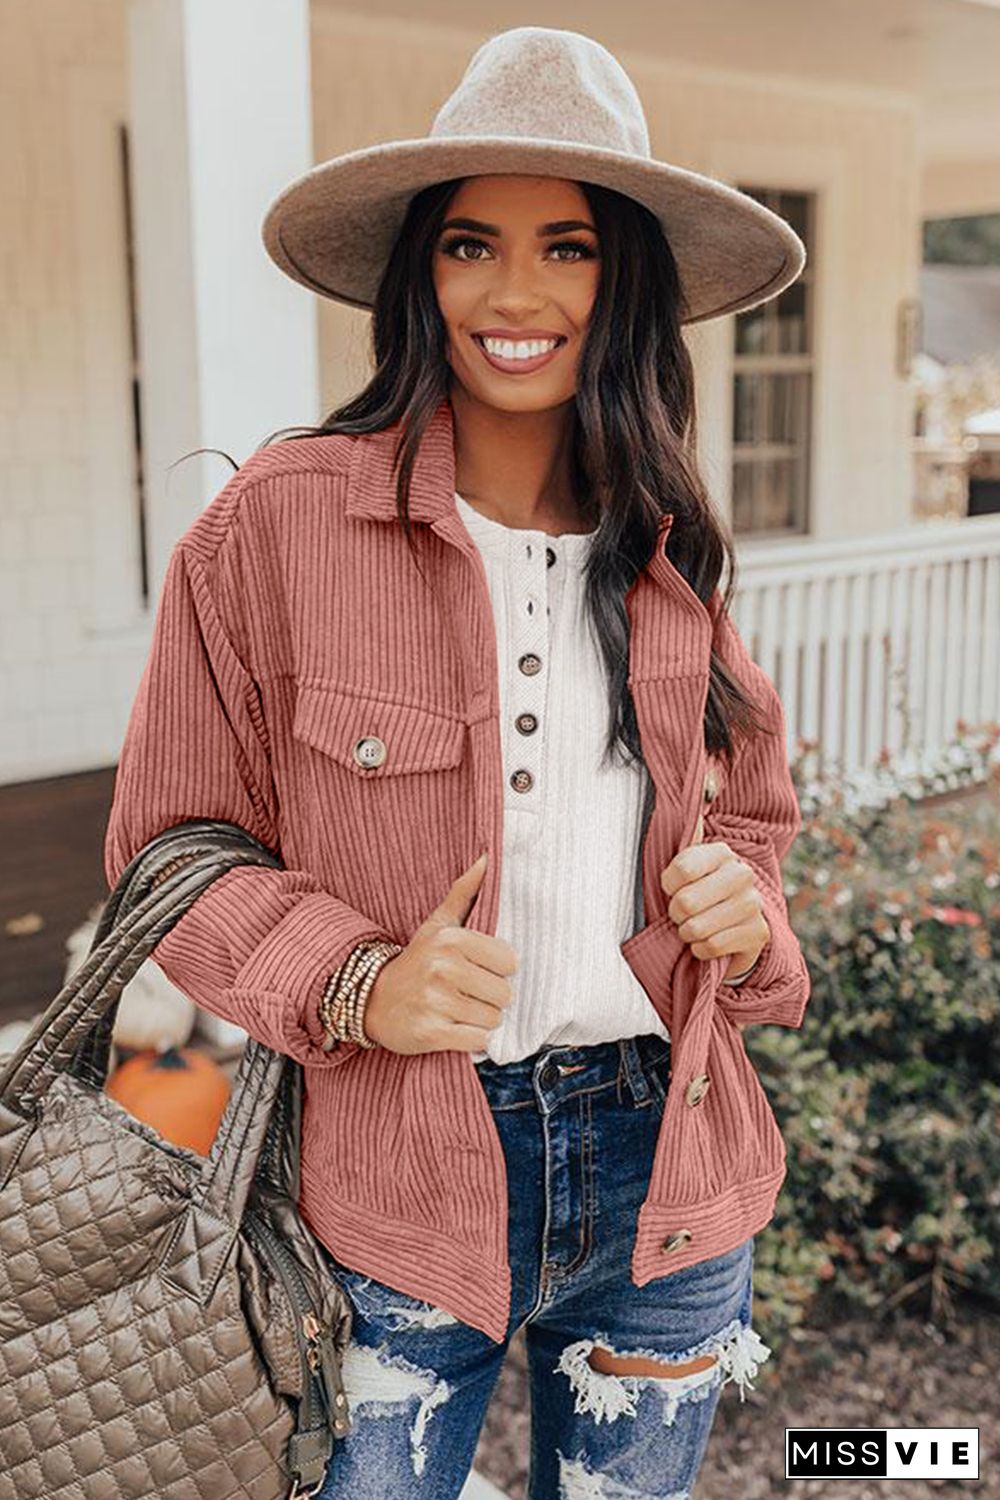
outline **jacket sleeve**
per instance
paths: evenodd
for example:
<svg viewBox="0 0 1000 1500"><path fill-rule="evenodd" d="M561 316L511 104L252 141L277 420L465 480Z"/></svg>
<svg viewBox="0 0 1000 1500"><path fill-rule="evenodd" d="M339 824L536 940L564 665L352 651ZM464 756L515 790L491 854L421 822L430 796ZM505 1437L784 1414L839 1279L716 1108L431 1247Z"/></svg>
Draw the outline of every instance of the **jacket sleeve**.
<svg viewBox="0 0 1000 1500"><path fill-rule="evenodd" d="M810 976L800 944L791 926L780 867L801 828L802 817L787 760L785 713L775 687L763 669L753 660L728 614L719 615L715 647L727 667L762 707L767 732L758 732L740 740L730 770L715 799L706 805L703 840L723 839L753 870L771 937L747 977L737 985L720 982L717 1001L735 1023L774 1023L793 1028L800 1027L810 992Z"/></svg>
<svg viewBox="0 0 1000 1500"><path fill-rule="evenodd" d="M210 585L210 563L181 538L171 556L157 608L151 648L131 711L118 764L104 848L105 873L111 886L134 854L159 831L191 818L223 818L247 829L280 856L277 799L273 783L266 728L255 683L224 628ZM241 1026L251 1037L308 1065L336 1066L361 1049L357 1043L339 1043L329 1054L321 1049L325 1035L316 1010L327 978L362 939L390 936L377 924L327 890L306 870L243 866L219 875L163 938L150 956L170 979L201 1008Z"/></svg>

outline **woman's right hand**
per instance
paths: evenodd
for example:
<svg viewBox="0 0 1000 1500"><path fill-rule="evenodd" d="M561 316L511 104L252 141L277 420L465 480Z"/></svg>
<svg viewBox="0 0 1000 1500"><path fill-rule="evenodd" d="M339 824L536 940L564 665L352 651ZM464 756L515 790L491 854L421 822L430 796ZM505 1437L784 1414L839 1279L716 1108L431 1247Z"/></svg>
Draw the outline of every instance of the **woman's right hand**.
<svg viewBox="0 0 1000 1500"><path fill-rule="evenodd" d="M415 1054L439 1050L486 1051L489 1032L501 1022L503 1010L513 996L507 976L517 971L518 958L510 944L498 937L463 927L485 873L486 853L458 877L439 906L429 915L402 951L383 965L375 980L364 1010L364 1031L374 1041L398 1053Z"/></svg>

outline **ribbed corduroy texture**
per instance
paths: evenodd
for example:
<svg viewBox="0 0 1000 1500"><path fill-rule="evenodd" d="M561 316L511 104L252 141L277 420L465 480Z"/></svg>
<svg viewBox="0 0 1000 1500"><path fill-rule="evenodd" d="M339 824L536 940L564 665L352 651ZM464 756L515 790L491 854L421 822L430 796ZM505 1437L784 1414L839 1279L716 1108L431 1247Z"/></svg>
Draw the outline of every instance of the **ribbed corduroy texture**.
<svg viewBox="0 0 1000 1500"><path fill-rule="evenodd" d="M493 613L482 560L456 510L452 412L445 399L423 438L410 492L417 568L396 518L391 465L396 429L356 439L340 435L276 443L252 455L182 536L173 553L159 603L152 645L122 749L104 852L109 882L153 833L189 817L235 820L281 853L286 870L235 869L213 884L155 950L162 970L199 1004L305 1065L300 1211L343 1263L444 1308L500 1342L509 1318L506 1163L470 1053L452 1050L410 1055L346 1045L326 1054L316 1008L326 979L363 937L382 935L404 944L483 848L491 857L467 927L493 933L498 912L504 795ZM648 1193L636 1230L631 1273L637 1285L735 1246L769 1221L784 1174L784 1148L771 1108L745 1053L737 1021L800 1025L809 990L808 971L788 920L779 867L801 824L787 763L780 701L727 620L701 603L663 552L667 520L652 558L629 592L630 681L656 800L641 852L645 923L620 949L673 1039L673 1073ZM739 989L722 982L729 958L700 962L678 937L658 875L693 834L704 809L704 839L723 838L754 867L772 937L749 980ZM707 760L701 734L714 622L717 649L763 705L771 730L743 746L731 771L718 762L719 796L702 807ZM387 751L382 765L368 769L352 753L364 736L379 736ZM711 1085L698 1103L687 1102L688 1085L704 1073Z"/></svg>

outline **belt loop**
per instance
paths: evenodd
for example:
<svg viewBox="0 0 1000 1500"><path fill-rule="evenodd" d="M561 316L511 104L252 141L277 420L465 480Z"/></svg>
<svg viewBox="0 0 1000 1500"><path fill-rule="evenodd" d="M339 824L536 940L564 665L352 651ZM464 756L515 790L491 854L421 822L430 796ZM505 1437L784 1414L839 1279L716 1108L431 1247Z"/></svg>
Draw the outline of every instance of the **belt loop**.
<svg viewBox="0 0 1000 1500"><path fill-rule="evenodd" d="M635 1038L620 1038L619 1043L621 1062L619 1077L619 1098L621 1094L621 1081L623 1076L628 1085L636 1105L642 1105L648 1102L652 1096L651 1090L645 1074Z"/></svg>

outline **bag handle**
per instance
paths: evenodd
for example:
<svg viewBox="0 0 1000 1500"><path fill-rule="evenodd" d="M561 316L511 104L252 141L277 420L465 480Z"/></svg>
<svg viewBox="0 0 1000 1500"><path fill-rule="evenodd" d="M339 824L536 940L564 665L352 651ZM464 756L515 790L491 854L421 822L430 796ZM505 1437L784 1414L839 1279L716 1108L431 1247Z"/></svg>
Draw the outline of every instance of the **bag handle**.
<svg viewBox="0 0 1000 1500"><path fill-rule="evenodd" d="M186 862L195 853L217 847L231 847L234 842L240 847L254 849L278 869L284 867L276 854L241 825L218 819L187 820L161 831L136 853L121 874L101 913L90 949L96 947L118 919L182 859ZM298 1144L300 1140L302 1075L300 1065L288 1058L258 1168L258 1175L278 1192L297 1202L300 1190L300 1162ZM118 1003L116 999L94 1026L69 1066L82 1083L103 1089L107 1078Z"/></svg>
<svg viewBox="0 0 1000 1500"><path fill-rule="evenodd" d="M199 854L218 848L238 848L256 851L263 858L252 862L267 863L280 868L282 863L275 854L246 830L234 823L204 819L186 821L164 829L138 850L123 870L103 906L90 947L92 954L112 929L171 869L179 859L186 863ZM70 1065L70 1069L81 1082L102 1089L107 1081L113 1035L120 995L116 995L83 1042Z"/></svg>
<svg viewBox="0 0 1000 1500"><path fill-rule="evenodd" d="M208 834L212 844L207 853L199 852L146 893L118 920L114 919L139 868L138 857L123 872L112 894L112 927L95 945L0 1071L0 1122L4 1128L0 1163L0 1189L5 1185L25 1141L40 1117L46 1093L60 1073L73 1071L74 1058L96 1025L118 1003L122 990L151 952L215 878L242 864L280 865L275 855L231 824L224 838ZM204 1300L209 1298L235 1238L258 1165L273 1169L291 1142L275 1135L265 1153L265 1139L274 1119L284 1074L299 1071L296 1061L249 1038L212 1148L192 1186L191 1202L173 1237L165 1265L177 1285ZM280 1114L287 1120L298 1118L293 1091ZM299 1142L296 1136L293 1153L295 1181L280 1188L297 1188ZM205 1227L214 1220L218 1232L205 1239ZM171 831L171 859L179 849ZM146 879L145 872L135 888L139 890Z"/></svg>

